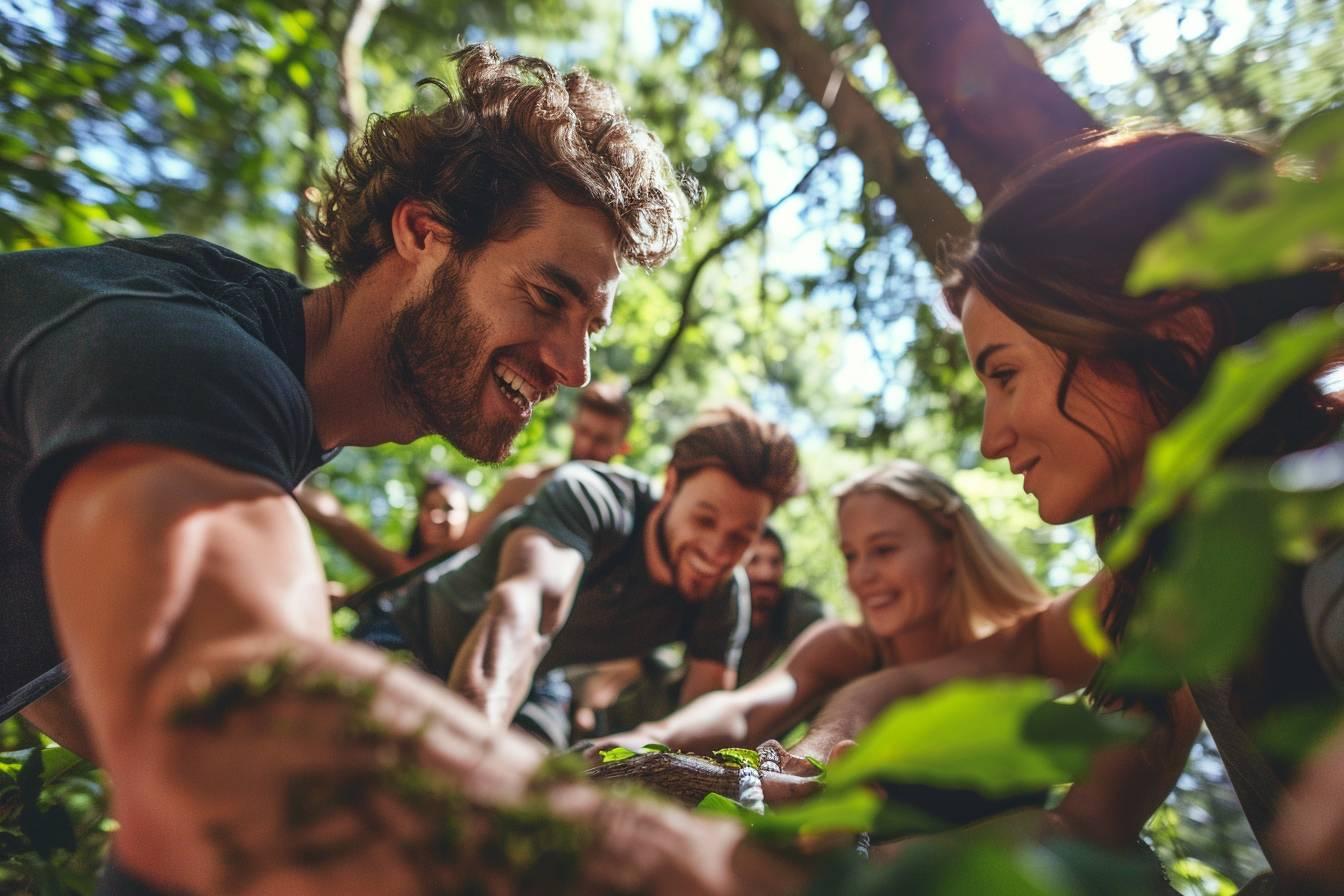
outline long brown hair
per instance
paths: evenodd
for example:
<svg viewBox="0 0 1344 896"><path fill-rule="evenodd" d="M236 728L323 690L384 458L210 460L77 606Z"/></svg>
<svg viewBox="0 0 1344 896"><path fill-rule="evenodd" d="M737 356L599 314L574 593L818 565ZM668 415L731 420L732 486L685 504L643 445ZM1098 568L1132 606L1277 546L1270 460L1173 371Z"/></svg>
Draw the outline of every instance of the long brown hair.
<svg viewBox="0 0 1344 896"><path fill-rule="evenodd" d="M973 239L946 252L942 265L944 297L957 317L971 288L1036 338L1062 353L1065 365L1055 402L1062 415L1081 426L1065 409L1065 400L1080 364L1104 375L1118 364L1127 370L1160 424L1166 424L1193 401L1205 381L1216 353L1257 336L1270 324L1308 308L1335 306L1343 299L1339 271L1334 267L1217 290L1170 290L1134 298L1123 287L1140 246L1228 174L1270 164L1265 152L1247 141L1168 128L1094 133L1082 136L1009 184L987 209ZM1229 457L1272 457L1324 441L1339 426L1340 407L1312 375L1294 383L1228 452ZM1168 533L1159 528L1138 562L1119 572L1103 619L1110 636L1120 640L1136 602L1141 580L1159 557ZM1117 507L1093 517L1099 546L1122 524L1129 508ZM1189 308L1202 309L1212 333L1197 332ZM1101 433L1088 430L1114 459L1116 452Z"/></svg>

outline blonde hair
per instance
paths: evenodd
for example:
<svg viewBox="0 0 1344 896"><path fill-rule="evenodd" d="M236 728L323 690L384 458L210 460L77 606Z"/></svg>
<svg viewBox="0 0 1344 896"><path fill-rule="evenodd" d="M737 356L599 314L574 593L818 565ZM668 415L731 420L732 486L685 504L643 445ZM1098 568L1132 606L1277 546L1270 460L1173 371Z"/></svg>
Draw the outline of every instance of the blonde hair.
<svg viewBox="0 0 1344 896"><path fill-rule="evenodd" d="M848 498L860 494L879 494L905 502L924 518L938 538L951 542L953 559L952 579L940 614L939 629L951 645L964 646L1016 621L1049 599L1049 595L1022 567L1014 555L987 530L951 484L922 465L907 459L897 459L872 467L844 481L831 492L837 500L837 513Z"/></svg>

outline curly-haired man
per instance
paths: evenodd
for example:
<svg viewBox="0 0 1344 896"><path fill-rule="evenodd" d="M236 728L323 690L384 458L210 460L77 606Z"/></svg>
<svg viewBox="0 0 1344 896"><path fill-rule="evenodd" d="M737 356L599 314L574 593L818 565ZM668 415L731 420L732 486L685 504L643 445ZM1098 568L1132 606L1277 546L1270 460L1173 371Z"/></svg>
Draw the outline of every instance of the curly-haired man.
<svg viewBox="0 0 1344 896"><path fill-rule="evenodd" d="M442 107L376 118L344 154L310 223L339 280L317 291L212 244L179 236L0 256L0 365L7 391L0 409L0 582L0 716L20 709L63 742L96 753L111 777L118 832L106 892L294 893L548 890L725 891L729 865L764 867L731 836L694 865L674 855L702 832L697 822L655 807L616 804L580 787L541 782L536 750L513 735L496 735L469 705L376 651L330 640L321 566L290 489L336 448L442 434L473 458L501 459L539 400L587 380L588 337L607 324L621 261L657 265L679 242L681 199L656 141L623 117L610 90L578 72L562 77L539 59L502 59L489 47L473 46L456 54L459 85ZM545 881L498 858L530 836L552 857L558 843L586 843L589 855L634 848L629 830L654 830L660 847L637 864L588 861L546 866ZM505 818L527 799L526 820Z"/></svg>

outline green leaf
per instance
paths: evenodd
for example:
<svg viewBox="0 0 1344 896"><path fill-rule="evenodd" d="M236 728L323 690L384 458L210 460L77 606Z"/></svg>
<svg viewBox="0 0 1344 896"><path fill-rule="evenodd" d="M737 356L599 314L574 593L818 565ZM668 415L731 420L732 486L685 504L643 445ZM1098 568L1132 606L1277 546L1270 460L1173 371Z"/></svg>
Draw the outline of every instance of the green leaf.
<svg viewBox="0 0 1344 896"><path fill-rule="evenodd" d="M1113 649L1110 639L1102 627L1097 603L1098 589L1095 585L1079 590L1069 609L1069 619L1075 633L1085 648L1096 657L1103 658L1109 656Z"/></svg>
<svg viewBox="0 0 1344 896"><path fill-rule="evenodd" d="M724 748L713 752L713 756L740 766L748 766L759 769L760 765L760 758L757 751L744 748Z"/></svg>
<svg viewBox="0 0 1344 896"><path fill-rule="evenodd" d="M189 89L181 84L171 84L168 89L170 99L179 114L187 118L196 118L198 110L195 99Z"/></svg>
<svg viewBox="0 0 1344 896"><path fill-rule="evenodd" d="M1344 312L1307 314L1268 329L1257 343L1229 349L1217 359L1204 390L1192 406L1152 440L1145 464L1145 478L1129 522L1112 538L1105 552L1108 565L1118 570L1134 560L1151 530L1170 516L1178 504L1196 483L1206 478L1229 444L1259 419L1287 385L1315 368L1331 351L1344 342Z"/></svg>
<svg viewBox="0 0 1344 896"><path fill-rule="evenodd" d="M1150 239L1138 252L1126 285L1132 295L1142 295L1158 289L1182 286L1221 288L1248 281L1299 272L1344 251L1344 109L1334 108L1302 121L1285 139L1279 165L1237 174L1220 185L1211 196L1192 204L1179 218Z"/></svg>
<svg viewBox="0 0 1344 896"><path fill-rule="evenodd" d="M641 752L646 753L667 753L672 752L671 748L666 745L658 743L650 743L645 745L641 748Z"/></svg>
<svg viewBox="0 0 1344 896"><path fill-rule="evenodd" d="M622 761L639 755L634 751L624 747L616 747L614 748L600 751L600 755L603 763Z"/></svg>
<svg viewBox="0 0 1344 896"><path fill-rule="evenodd" d="M1081 705L1051 709L1052 685L1040 679L953 682L929 693L894 705L860 736L857 746L829 765L828 786L841 788L876 779L975 789L990 796L1028 792L1071 781L1086 769L1093 751L1100 746L1129 739L1131 733L1117 731Z"/></svg>
<svg viewBox="0 0 1344 896"><path fill-rule="evenodd" d="M882 805L882 799L867 789L854 788L840 791L825 791L803 802L778 809L768 808L763 816L751 812L729 798L716 793L707 794L697 807L704 812L736 818L757 836L774 841L790 841L801 835L816 835L839 832L858 833L872 829L878 819ZM906 816L903 831L909 833L911 816Z"/></svg>
<svg viewBox="0 0 1344 896"><path fill-rule="evenodd" d="M824 776L827 771L827 765L814 756L808 755L803 758Z"/></svg>
<svg viewBox="0 0 1344 896"><path fill-rule="evenodd" d="M1234 467L1209 476L1189 497L1164 564L1147 577L1142 598L1124 639L1105 673L1108 685L1120 689L1167 689L1185 681L1205 681L1229 671L1254 648L1279 589L1285 561L1301 562L1309 559L1320 532L1344 530L1344 487L1325 480L1317 490L1288 491L1277 483L1289 477L1264 467ZM1299 477L1311 475L1301 467L1316 451L1286 457L1274 470L1297 469Z"/></svg>
<svg viewBox="0 0 1344 896"><path fill-rule="evenodd" d="M1275 709L1257 725L1254 733L1256 742L1267 754L1281 761L1296 764L1303 761L1344 718L1339 705L1335 700Z"/></svg>
<svg viewBox="0 0 1344 896"><path fill-rule="evenodd" d="M292 82L301 89L306 89L312 85L312 77L308 69L303 63L296 61L291 61L287 67L287 72Z"/></svg>

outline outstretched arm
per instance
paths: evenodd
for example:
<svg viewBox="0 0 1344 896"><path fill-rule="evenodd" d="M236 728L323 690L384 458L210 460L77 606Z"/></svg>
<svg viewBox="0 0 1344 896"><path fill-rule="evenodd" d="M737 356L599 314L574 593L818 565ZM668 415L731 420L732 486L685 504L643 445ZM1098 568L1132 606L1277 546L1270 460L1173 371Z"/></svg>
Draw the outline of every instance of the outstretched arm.
<svg viewBox="0 0 1344 896"><path fill-rule="evenodd" d="M853 682L834 694L818 715L804 739L784 759L782 771L808 775L811 767L802 756L827 757L852 740L890 704L959 678L1038 675L1054 679L1067 689L1082 688L1096 669L1097 660L1078 640L1069 617L1076 594L1054 601L1043 610L999 632L955 652L926 662L886 668Z"/></svg>
<svg viewBox="0 0 1344 896"><path fill-rule="evenodd" d="M609 739L601 745L663 743L675 749L706 752L724 747L753 745L784 730L800 719L830 689L872 667L874 659L869 643L852 626L836 621L824 620L805 630L773 668L738 690L721 690L705 694L661 720L641 725L632 731Z"/></svg>
<svg viewBox="0 0 1344 896"><path fill-rule="evenodd" d="M320 567L299 511L279 486L167 448L125 445L100 449L68 472L50 505L43 539L49 597L80 701L112 782L118 858L127 869L161 888L201 893L320 894L407 892L475 886L506 894L526 890L528 868L487 863L528 830L566 831L545 842L585 844L576 862L545 867L547 891L729 894L797 887L795 875L745 846L733 826L713 824L664 807L615 801L577 784L528 784L542 757L526 739L492 729L475 710L431 680L363 645L330 642Z"/></svg>
<svg viewBox="0 0 1344 896"><path fill-rule="evenodd" d="M584 563L581 553L562 545L537 528L523 527L509 534L502 546L496 584L488 596L486 609L469 634L454 662L447 685L483 712L488 720L498 727L508 726L526 696L537 668L554 635L567 620Z"/></svg>
<svg viewBox="0 0 1344 896"><path fill-rule="evenodd" d="M506 511L521 504L534 494L545 482L550 469L519 471L507 477L498 490L485 507L471 515L460 542L460 547L467 547L479 543L489 531L500 515Z"/></svg>

